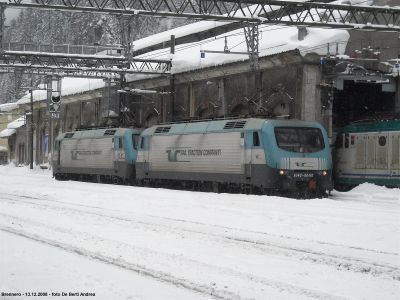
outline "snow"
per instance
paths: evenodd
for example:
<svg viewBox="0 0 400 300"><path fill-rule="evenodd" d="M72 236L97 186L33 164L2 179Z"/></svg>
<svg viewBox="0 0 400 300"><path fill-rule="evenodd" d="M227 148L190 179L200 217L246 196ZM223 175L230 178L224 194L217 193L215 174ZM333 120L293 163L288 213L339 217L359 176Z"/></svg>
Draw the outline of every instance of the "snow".
<svg viewBox="0 0 400 300"><path fill-rule="evenodd" d="M85 92L102 88L105 84L103 79L93 79L71 78L62 78L61 89L61 96L67 96L77 94ZM47 98L47 90L33 90L33 100L34 102L46 100ZM31 96L29 92L26 92L25 96L24 96L19 100L15 103L18 105L26 104L30 102L30 98ZM45 88L45 85L39 85L39 88Z"/></svg>
<svg viewBox="0 0 400 300"><path fill-rule="evenodd" d="M17 129L25 125L25 116L21 116L7 124L7 129Z"/></svg>
<svg viewBox="0 0 400 300"><path fill-rule="evenodd" d="M15 130L25 125L25 116L21 116L7 124L7 128L3 129L5 130L0 131L0 138L5 138L10 136L17 132Z"/></svg>
<svg viewBox="0 0 400 300"><path fill-rule="evenodd" d="M338 54L343 54L345 50L349 37L349 33L345 30L314 28L307 28L308 33L303 40L298 40L298 28L292 27L273 25L260 25L259 56L267 56L296 49L299 49L301 54L316 53L322 55L327 54L327 43L333 44L338 43ZM247 52L247 48L243 29L239 29L234 31L212 38L203 41L180 45L176 46L175 54L172 60L172 73L177 73L230 63L237 61L243 61L248 59L248 54L231 54L223 53L225 42L225 37L227 37L228 45L229 50L235 52ZM169 49L161 49L138 56L138 58L155 59L170 59ZM220 51L222 53L205 53L205 58L201 58L200 53L207 50ZM131 81L138 77L138 75L129 75L128 77ZM147 37L146 43L153 43L151 37ZM194 24L188 25L188 31L191 31ZM140 45L146 42L136 41ZM154 42L158 41L157 34Z"/></svg>
<svg viewBox="0 0 400 300"><path fill-rule="evenodd" d="M20 292L30 290L51 292L70 291L95 292L97 299L309 299L400 299L400 190L364 184L347 193L334 192L332 197L324 199L300 200L278 197L206 193L64 181L55 181L48 170L0 166L0 292Z"/></svg>
<svg viewBox="0 0 400 300"><path fill-rule="evenodd" d="M14 129L9 129L7 128L1 131L0 132L0 138L6 138L14 134L15 132L16 134L16 130Z"/></svg>
<svg viewBox="0 0 400 300"><path fill-rule="evenodd" d="M8 112L18 108L18 105L15 103L7 103L5 104L0 104L0 112Z"/></svg>
<svg viewBox="0 0 400 300"><path fill-rule="evenodd" d="M172 57L168 49L163 49L154 51L138 56L138 58L172 60L172 66L171 73L175 74L181 72L215 66L248 59L248 55L242 54L241 55L221 53L206 53L205 58L200 58L200 52L204 50L224 50L224 38L228 36L228 45L230 50L236 52L247 52L244 33L242 29L225 33L225 34L202 41L176 46L176 53ZM304 40L298 41L298 28L275 25L260 25L260 31L261 37L259 43L259 56L266 56L291 50L299 49L302 55L309 53L314 53L325 55L327 51L327 43L338 43L339 47L339 54L343 54L349 38L349 33L345 30L314 28L307 28L308 33ZM180 27L154 35L132 42L133 50L139 50L145 47L170 40L170 35L174 34L177 38L183 36L211 29L223 25L228 24L230 22L201 21L195 23ZM101 88L105 85L103 79L62 78L62 96L67 96ZM47 100L47 90L33 90L33 102ZM127 81L133 81L155 75L134 74L136 75L127 75ZM20 99L17 103L18 105L30 103L30 94L28 93Z"/></svg>

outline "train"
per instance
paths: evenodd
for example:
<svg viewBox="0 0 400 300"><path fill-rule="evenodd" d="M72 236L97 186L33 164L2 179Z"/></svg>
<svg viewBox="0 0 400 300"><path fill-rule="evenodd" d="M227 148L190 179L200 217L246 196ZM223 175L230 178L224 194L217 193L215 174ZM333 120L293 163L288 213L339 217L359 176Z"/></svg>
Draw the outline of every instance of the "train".
<svg viewBox="0 0 400 300"><path fill-rule="evenodd" d="M345 191L349 190L355 186L366 182L391 187L400 187L400 119L390 119L392 120L361 121L350 124L342 128L337 135L334 147L334 178L335 188L341 191Z"/></svg>
<svg viewBox="0 0 400 300"><path fill-rule="evenodd" d="M194 122L186 122L155 125L144 130L115 128L61 133L56 139L53 160L53 174L56 179L73 179L100 182L126 183L134 185L206 191L263 194L293 194L297 196L324 196L333 189L332 174L332 160L327 133L319 123L294 120L286 120L247 118L234 119L210 120Z"/></svg>
<svg viewBox="0 0 400 300"><path fill-rule="evenodd" d="M52 159L53 171L53 176L58 180L75 180L97 182L101 183L132 184L135 180L135 165L137 154L137 146L141 131L140 129L120 128L109 128L105 129L82 130L71 132L61 133L55 140Z"/></svg>

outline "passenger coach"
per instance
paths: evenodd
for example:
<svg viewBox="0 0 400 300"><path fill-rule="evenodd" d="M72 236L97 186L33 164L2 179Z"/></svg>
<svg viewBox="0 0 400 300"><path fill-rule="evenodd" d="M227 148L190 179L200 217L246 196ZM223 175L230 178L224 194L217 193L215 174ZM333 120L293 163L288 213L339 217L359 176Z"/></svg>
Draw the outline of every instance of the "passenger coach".
<svg viewBox="0 0 400 300"><path fill-rule="evenodd" d="M367 182L380 185L400 187L400 120L383 120L379 121L360 122L351 124L345 127L338 133L335 144L335 188L342 190L347 190L359 184Z"/></svg>

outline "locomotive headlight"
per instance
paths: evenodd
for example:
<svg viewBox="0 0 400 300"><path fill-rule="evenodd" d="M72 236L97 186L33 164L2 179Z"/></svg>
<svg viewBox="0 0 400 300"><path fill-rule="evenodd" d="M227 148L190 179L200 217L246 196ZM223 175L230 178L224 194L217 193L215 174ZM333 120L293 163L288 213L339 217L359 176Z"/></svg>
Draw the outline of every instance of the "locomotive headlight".
<svg viewBox="0 0 400 300"><path fill-rule="evenodd" d="M325 176L329 173L328 172L324 170L322 173L323 176Z"/></svg>
<svg viewBox="0 0 400 300"><path fill-rule="evenodd" d="M286 173L282 170L280 170L279 173L281 176L285 174Z"/></svg>

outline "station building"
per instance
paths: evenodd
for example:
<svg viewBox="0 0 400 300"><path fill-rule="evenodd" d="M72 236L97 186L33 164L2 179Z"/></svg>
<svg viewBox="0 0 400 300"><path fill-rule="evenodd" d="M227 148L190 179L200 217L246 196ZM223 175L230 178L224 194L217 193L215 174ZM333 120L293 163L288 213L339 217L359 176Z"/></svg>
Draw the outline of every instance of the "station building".
<svg viewBox="0 0 400 300"><path fill-rule="evenodd" d="M32 123L34 160L38 164L46 164L50 158L52 140L59 133L83 128L125 126L144 128L159 123L241 116L256 116L268 118L285 118L317 121L323 124L333 140L337 129L351 122L369 118L390 117L400 112L400 96L398 58L400 54L400 41L398 33L382 33L325 29L267 26L259 43L260 51L256 68L251 63L247 54L228 53L248 51L239 31L229 35L227 39L220 37L209 43L194 43L177 47L172 59L172 75L153 76L129 75L121 87L121 82L111 80L66 78L62 80L62 102L59 117L54 120L49 116L47 94L34 90L34 103L33 124L25 115L30 109L30 96L26 95L16 103L11 112L26 120L17 128L8 128L11 122L3 121L7 126L0 132L3 142L8 149L8 160L20 164L29 163L29 132ZM143 58L171 58L168 48L143 54ZM148 44L158 38L153 36L132 45ZM176 33L172 30L161 34L167 37ZM232 47L226 52L225 45Z"/></svg>

